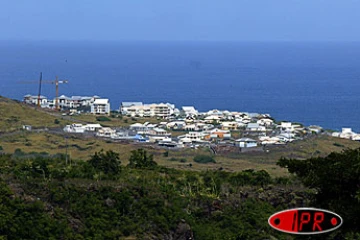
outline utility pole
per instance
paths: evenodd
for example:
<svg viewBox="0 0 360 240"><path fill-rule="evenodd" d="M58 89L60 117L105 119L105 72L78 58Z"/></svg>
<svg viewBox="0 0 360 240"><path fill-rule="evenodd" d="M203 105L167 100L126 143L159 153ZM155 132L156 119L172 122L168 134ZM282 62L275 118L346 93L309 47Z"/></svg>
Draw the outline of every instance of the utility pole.
<svg viewBox="0 0 360 240"><path fill-rule="evenodd" d="M68 163L68 140L67 136L65 136L66 144L66 157L65 155L66 159L65 158L66 161L66 167Z"/></svg>

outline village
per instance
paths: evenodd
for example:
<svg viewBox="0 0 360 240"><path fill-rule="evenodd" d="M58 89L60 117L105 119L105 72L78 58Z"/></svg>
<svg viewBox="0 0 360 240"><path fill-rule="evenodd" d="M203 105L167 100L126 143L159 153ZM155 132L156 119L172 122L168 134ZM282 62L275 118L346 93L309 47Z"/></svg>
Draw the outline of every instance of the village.
<svg viewBox="0 0 360 240"><path fill-rule="evenodd" d="M25 95L24 103L33 105L40 104L41 108L60 108L63 116L68 115L91 114L99 116L109 116L113 113L122 116L130 117L139 121L126 127L107 127L97 123L75 123L65 126L63 130L65 133L86 134L107 139L152 144L165 148L196 148L200 146L208 146L214 151L213 147L218 145L237 147L240 151L264 151L266 146L284 145L290 142L302 140L310 136L324 134L356 141L360 141L360 134L353 132L351 128L343 128L341 132L332 132L326 131L320 126L303 126L302 124L285 121L278 122L268 114L229 111L225 110L210 110L206 112L200 112L193 106L183 106L177 109L174 104L166 103L159 103L145 104L141 102L122 102L117 111L111 111L109 99L102 98L98 96L76 96L68 97L63 95L53 100L48 99L44 96L37 96ZM157 119L156 123L147 119Z"/></svg>

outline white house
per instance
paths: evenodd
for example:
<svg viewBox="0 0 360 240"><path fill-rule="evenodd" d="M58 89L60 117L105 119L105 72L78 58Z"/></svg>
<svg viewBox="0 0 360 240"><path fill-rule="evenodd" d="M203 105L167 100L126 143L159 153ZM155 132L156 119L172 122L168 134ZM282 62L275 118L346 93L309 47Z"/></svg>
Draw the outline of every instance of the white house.
<svg viewBox="0 0 360 240"><path fill-rule="evenodd" d="M265 126L270 126L274 124L274 121L272 119L268 118L263 118L261 119L260 119L256 122L260 125Z"/></svg>
<svg viewBox="0 0 360 240"><path fill-rule="evenodd" d="M188 141L189 138L192 142L198 142L203 141L204 137L204 134L200 132L189 132L189 133L185 135L183 139L185 140L183 141Z"/></svg>
<svg viewBox="0 0 360 240"><path fill-rule="evenodd" d="M281 139L277 137L261 136L263 137L259 137L259 141L260 141L262 145L268 145L279 144L284 143L280 140Z"/></svg>
<svg viewBox="0 0 360 240"><path fill-rule="evenodd" d="M222 116L223 114L223 112L219 110L215 109L214 109L212 110L211 110L205 113L205 114L209 116L213 115Z"/></svg>
<svg viewBox="0 0 360 240"><path fill-rule="evenodd" d="M30 125L23 125L22 129L27 131L31 131L32 130L32 126Z"/></svg>
<svg viewBox="0 0 360 240"><path fill-rule="evenodd" d="M33 96L29 94L28 94L23 97L23 101L27 104L37 105L38 99L39 98L40 102L40 106L42 107L46 107L48 101L47 97L46 97L42 95L41 94L40 99L38 96Z"/></svg>
<svg viewBox="0 0 360 240"><path fill-rule="evenodd" d="M353 136L357 134L353 132L351 128L342 128L342 132L339 135L340 138L351 139L352 139Z"/></svg>
<svg viewBox="0 0 360 240"><path fill-rule="evenodd" d="M102 128L103 127L99 124L86 124L84 127L86 131L94 132Z"/></svg>
<svg viewBox="0 0 360 240"><path fill-rule="evenodd" d="M116 130L112 129L108 127L104 127L104 128L99 129L96 134L97 136L102 137L115 137L116 135Z"/></svg>
<svg viewBox="0 0 360 240"><path fill-rule="evenodd" d="M71 133L84 133L85 131L85 127L81 124L76 124L74 123L70 125L66 125L63 130L66 132Z"/></svg>
<svg viewBox="0 0 360 240"><path fill-rule="evenodd" d="M179 139L179 143L186 144L191 144L192 143L192 139L185 137Z"/></svg>
<svg viewBox="0 0 360 240"><path fill-rule="evenodd" d="M309 131L312 133L316 133L317 134L322 133L320 132L324 129L323 128L319 126L312 125L308 127Z"/></svg>
<svg viewBox="0 0 360 240"><path fill-rule="evenodd" d="M184 106L183 105L182 110L185 114L187 116L197 116L199 114L197 110L192 106Z"/></svg>
<svg viewBox="0 0 360 240"><path fill-rule="evenodd" d="M185 121L174 121L170 122L166 124L166 128L171 129L183 129L186 124Z"/></svg>
<svg viewBox="0 0 360 240"><path fill-rule="evenodd" d="M360 141L360 134L356 134L352 136L352 140L356 141Z"/></svg>
<svg viewBox="0 0 360 240"><path fill-rule="evenodd" d="M253 139L249 138L240 138L235 141L235 145L241 148L244 148L257 147L257 141Z"/></svg>
<svg viewBox="0 0 360 240"><path fill-rule="evenodd" d="M277 135L276 138L277 138L282 142L286 143L294 141L294 137L293 134L289 133L282 133L284 134Z"/></svg>
<svg viewBox="0 0 360 240"><path fill-rule="evenodd" d="M257 123L248 123L246 129L246 131L253 132L266 132L266 130L265 126L262 126Z"/></svg>
<svg viewBox="0 0 360 240"><path fill-rule="evenodd" d="M135 131L139 134L149 134L151 130L152 130L158 126L155 124L151 124L148 122L143 123L145 124L139 123L135 123L130 125L130 129Z"/></svg>
<svg viewBox="0 0 360 240"><path fill-rule="evenodd" d="M129 108L132 108L132 112L136 112L137 107L143 106L143 103L141 102L122 102L120 108L120 113L124 115L131 115L131 112L129 112ZM134 108L131 107L136 107Z"/></svg>
<svg viewBox="0 0 360 240"><path fill-rule="evenodd" d="M101 115L105 114L109 115L110 113L110 104L109 99L96 99L91 105L91 112L92 114Z"/></svg>
<svg viewBox="0 0 360 240"><path fill-rule="evenodd" d="M291 122L281 122L281 125L278 127L280 127L280 131L283 133L293 132L295 131L294 126Z"/></svg>
<svg viewBox="0 0 360 240"><path fill-rule="evenodd" d="M161 128L154 128L149 131L149 135L158 136L171 136L171 133L169 133L165 130Z"/></svg>
<svg viewBox="0 0 360 240"><path fill-rule="evenodd" d="M219 123L221 119L221 117L216 115L212 115L205 117L204 121L207 123L212 123L214 122Z"/></svg>
<svg viewBox="0 0 360 240"><path fill-rule="evenodd" d="M207 124L199 122L192 124L188 124L183 127L184 130L189 131L193 131L208 130L213 128L214 126L211 124Z"/></svg>
<svg viewBox="0 0 360 240"><path fill-rule="evenodd" d="M238 123L234 121L229 121L231 122L221 122L221 128L224 130L236 130L238 127Z"/></svg>

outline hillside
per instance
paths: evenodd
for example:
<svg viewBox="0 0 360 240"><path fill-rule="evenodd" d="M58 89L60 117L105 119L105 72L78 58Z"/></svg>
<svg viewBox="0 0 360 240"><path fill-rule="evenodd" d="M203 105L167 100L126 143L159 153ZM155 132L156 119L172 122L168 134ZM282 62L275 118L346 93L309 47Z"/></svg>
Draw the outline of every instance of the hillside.
<svg viewBox="0 0 360 240"><path fill-rule="evenodd" d="M275 163L282 157L304 159L312 157L325 156L332 152L339 152L347 148L353 149L360 147L360 142L337 138L326 135L314 136L301 141L296 141L286 145L267 147L267 151L263 152L250 152L240 153L238 149L219 146L217 149L217 155L212 155L208 148L169 150L158 148L152 144L135 144L127 142L116 142L94 137L90 135L86 136L73 134L66 134L60 129L65 125L73 122L69 120L64 120L60 113L54 112L47 112L43 110L39 110L10 99L0 97L0 146L3 152L8 153L14 153L17 149L27 153L34 152L41 152L45 151L51 154L68 153L70 158L75 161L82 160L87 160L93 154L101 149L117 151L121 156L121 160L127 163L131 151L138 148L145 148L150 153L156 156L157 163L163 166L179 169L188 170L214 170L221 169L225 171L234 172L249 169L261 170L263 169L267 171L273 176L284 176L288 175L287 170L279 167ZM77 116L72 116L71 120L86 122L94 122L110 126L128 126L135 122L156 121L156 119L142 119L122 118L118 116L109 116L108 121L104 122L100 122L96 121L96 117L92 115L81 115ZM194 162L194 157L198 155L205 155L212 156L216 161L216 163L203 164ZM57 131L40 132L42 131L15 131L22 128L24 124L30 125L34 128L57 128ZM60 124L54 123L57 118ZM70 115L65 117L70 120Z"/></svg>
<svg viewBox="0 0 360 240"><path fill-rule="evenodd" d="M57 127L62 126L68 123L68 122L57 118L56 116L53 116L41 109L36 109L35 107L29 106L17 101L13 100L0 96L0 132L10 132L15 131L21 129L23 125L30 125L35 128L53 127ZM55 123L55 119L59 119L59 123Z"/></svg>
<svg viewBox="0 0 360 240"><path fill-rule="evenodd" d="M351 170L359 166L359 150L349 150L345 153L328 155L333 152L341 152L345 149L355 149L360 147L360 142L331 137L325 134L290 143L286 145L268 147L262 152L240 152L238 148L218 145L216 156L206 147L195 149L188 148L176 150L161 149L154 144L144 144L125 142L117 142L88 135L64 133L61 128L70 120L63 120L59 113L38 110L15 101L0 97L0 206L0 239L182 239L273 239L295 239L291 236L271 229L267 222L268 217L275 212L288 208L310 206L321 206L325 204L316 198L318 192L308 186L314 181L306 182L312 174L312 166L319 161L318 172L329 162L322 181L317 180L322 188L333 191L332 185L346 192L347 188L341 185L343 177L351 179L344 182L348 186L358 186L354 183L359 177ZM354 235L359 228L347 225L347 229L324 235L324 239L360 239ZM136 120L109 116L109 126L126 126ZM325 208L332 210L339 210L344 200L336 198L337 194L331 194L333 203ZM194 158L201 155L212 158L217 162L205 163L194 162ZM40 129L51 128L47 131L20 131L24 123ZM331 177L332 184L326 186L328 173L333 170L339 178ZM347 222L358 218L345 211L341 213ZM92 116L79 116L77 120L93 122L97 119ZM356 187L349 200L353 204L359 196ZM301 159L301 161L282 159L282 168L276 164L281 157ZM301 178L288 174L297 171L302 173ZM136 154L145 150L145 155ZM55 119L61 121L57 125Z"/></svg>
<svg viewBox="0 0 360 240"><path fill-rule="evenodd" d="M133 151L129 160L132 164L124 164L117 153L110 151L96 153L85 162L68 163L63 155L27 154L18 151L11 155L0 155L0 216L0 239L152 239L181 240L198 239L202 240L241 239L302 239L295 236L276 231L269 226L267 220L272 214L281 210L297 207L324 207L340 214L344 220L344 226L334 232L323 234L318 238L306 239L360 239L359 231L360 209L358 205L359 191L359 172L356 168L359 164L359 148L323 158L310 159L304 161L283 159L280 163L288 168L290 172L300 172L299 177L272 178L266 171L249 170L232 173L221 171L195 171L177 170L157 166L146 152L142 156Z"/></svg>

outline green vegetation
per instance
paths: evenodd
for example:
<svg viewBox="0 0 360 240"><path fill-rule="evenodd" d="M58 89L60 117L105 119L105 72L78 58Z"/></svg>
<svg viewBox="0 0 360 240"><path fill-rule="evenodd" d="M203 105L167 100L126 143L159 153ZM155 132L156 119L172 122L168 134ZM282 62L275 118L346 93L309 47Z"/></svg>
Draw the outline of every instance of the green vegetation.
<svg viewBox="0 0 360 240"><path fill-rule="evenodd" d="M317 157L301 161L293 159L287 159L283 158L278 161L278 165L287 168L289 172L295 174L305 186L315 190L313 205L321 208L330 209L341 215L344 221L342 228L342 232L346 232L347 239L359 239L360 225L360 148L358 149L348 149L340 153L332 153L325 157ZM345 235L338 233L343 237Z"/></svg>
<svg viewBox="0 0 360 240"><path fill-rule="evenodd" d="M29 125L35 128L42 127L40 128L49 127L60 127L55 121L56 117L51 115L42 109L35 109L35 106L32 107L16 101L6 98L0 96L0 132L9 132L18 130L22 129L22 125ZM63 124L65 125L71 123L68 121L64 121Z"/></svg>
<svg viewBox="0 0 360 240"><path fill-rule="evenodd" d="M278 232L270 228L267 222L268 217L276 211L297 206L312 206L324 208L337 212L344 218L344 227L327 235L322 235L320 239L359 239L359 216L360 150L347 150L341 153L333 153L326 157L311 158L306 160L280 159L278 164L296 175L296 177L273 178L264 170L257 171L252 169L232 173L219 170L215 171L188 171L165 168L155 164L154 157L143 149L132 150L127 166L122 165L119 152L101 150L92 154L88 161L67 161L69 157L62 154L51 155L45 152L26 153L17 148L13 154L0 154L0 239L122 239L131 238L144 239L154 239L173 238L180 235L190 235L197 239L294 239L292 236ZM301 187L300 180L307 188Z"/></svg>
<svg viewBox="0 0 360 240"><path fill-rule="evenodd" d="M128 166L132 168L146 169L147 168L153 168L157 166L157 164L153 159L153 155L148 155L146 150L142 149L137 149L139 150L135 150L131 151L131 155L130 157Z"/></svg>
<svg viewBox="0 0 360 240"><path fill-rule="evenodd" d="M95 151L95 155L92 156L88 163L92 166L95 170L103 172L104 174L111 175L115 175L119 173L120 171L120 165L121 163L119 158L119 154L114 152L110 150L105 153L104 153L102 149L99 153Z"/></svg>
<svg viewBox="0 0 360 240"><path fill-rule="evenodd" d="M332 144L335 146L338 147L346 147L344 145L336 142Z"/></svg>
<svg viewBox="0 0 360 240"><path fill-rule="evenodd" d="M103 116L98 116L100 117L96 117L96 121L106 122L107 121L111 121L111 119L107 117Z"/></svg>
<svg viewBox="0 0 360 240"><path fill-rule="evenodd" d="M204 155L198 155L194 157L194 162L201 163L214 163L216 162L214 158L210 156Z"/></svg>
<svg viewBox="0 0 360 240"><path fill-rule="evenodd" d="M173 157L169 159L169 161L178 162L184 163L188 161L184 158L175 158Z"/></svg>
<svg viewBox="0 0 360 240"><path fill-rule="evenodd" d="M30 157L19 149L12 155L8 154L0 156L0 197L1 205L0 238L17 239L120 239L128 237L161 239L165 236L193 235L195 239L253 239L273 236L283 239L283 235L272 230L267 224L267 219L276 209L265 201L244 197L239 203L236 199L240 189L251 194L259 194L256 188L268 186L272 180L264 170L259 172L252 170L235 174L218 171L190 172L164 168L154 165L152 157L141 149L132 152L127 167L121 167L118 153L111 151L96 152L87 162L79 161L67 164L65 155L47 156L40 154L34 158L34 154ZM188 226L185 231L181 224ZM250 186L246 191L244 186Z"/></svg>
<svg viewBox="0 0 360 240"><path fill-rule="evenodd" d="M59 127L63 124L69 124L58 113L36 110L22 104L0 97L0 132L7 132L0 135L0 239L176 239L180 236L192 236L196 239L296 239L299 238L272 230L267 223L268 217L277 211L289 208L308 206L324 208L340 214L344 220L344 224L339 230L313 239L360 239L360 151L358 142L324 136L317 136L269 149L268 153L216 154L216 161L207 148L185 149L170 152L148 146L142 149L135 145L117 143L94 138L89 139L74 135L66 136L44 132L19 131L24 124L40 127ZM105 122L109 126L125 126L140 120L128 117L114 117ZM73 118L87 122L98 122L95 115L80 115Z"/></svg>
<svg viewBox="0 0 360 240"><path fill-rule="evenodd" d="M168 157L169 155L169 151L165 151L163 154L164 157Z"/></svg>

